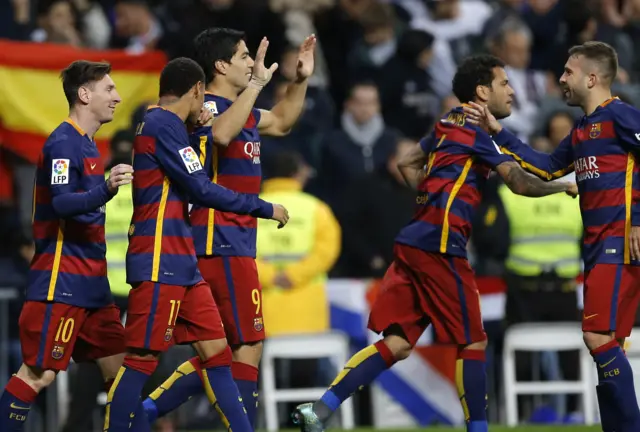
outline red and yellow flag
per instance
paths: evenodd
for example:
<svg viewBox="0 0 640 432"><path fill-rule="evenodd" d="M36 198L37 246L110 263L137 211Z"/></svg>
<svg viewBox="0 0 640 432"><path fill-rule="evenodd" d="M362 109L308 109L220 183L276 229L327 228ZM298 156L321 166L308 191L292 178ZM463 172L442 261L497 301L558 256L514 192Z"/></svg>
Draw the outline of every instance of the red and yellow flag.
<svg viewBox="0 0 640 432"><path fill-rule="evenodd" d="M156 103L158 96L158 82L159 74L167 60L162 52L153 52L140 55L132 55L120 50L84 50L62 45L19 42L0 40L0 144L15 153L35 163L47 137L68 115L68 106L59 76L60 71L76 60L105 61L112 65L112 74L122 101L117 107L114 120L100 129L95 137L102 155L106 157L109 153L108 146L111 136L118 130L130 127L132 113L141 105Z"/></svg>

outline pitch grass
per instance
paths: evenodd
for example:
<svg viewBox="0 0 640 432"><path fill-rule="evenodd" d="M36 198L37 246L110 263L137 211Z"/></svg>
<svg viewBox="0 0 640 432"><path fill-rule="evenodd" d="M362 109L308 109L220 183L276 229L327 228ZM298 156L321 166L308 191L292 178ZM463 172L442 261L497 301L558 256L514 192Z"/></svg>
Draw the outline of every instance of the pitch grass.
<svg viewBox="0 0 640 432"><path fill-rule="evenodd" d="M502 426L495 426L489 425L489 432L601 432L600 426L585 426L581 425L563 426L544 426L532 425L520 426L513 428ZM328 429L328 432L465 432L465 429L444 427L428 427L417 429L385 429L359 428L349 431L338 429ZM296 429L281 429L282 432L300 432Z"/></svg>

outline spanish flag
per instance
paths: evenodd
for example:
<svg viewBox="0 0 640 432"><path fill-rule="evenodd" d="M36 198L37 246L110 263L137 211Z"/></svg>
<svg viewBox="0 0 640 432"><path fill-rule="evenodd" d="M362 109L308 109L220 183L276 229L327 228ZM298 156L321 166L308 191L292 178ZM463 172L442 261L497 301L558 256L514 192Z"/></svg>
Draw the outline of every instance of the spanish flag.
<svg viewBox="0 0 640 432"><path fill-rule="evenodd" d="M123 101L117 106L114 120L100 129L95 138L102 155L107 156L109 140L116 131L130 126L132 113L141 105L156 103L158 96L158 81L159 75L166 62L166 56L160 52L152 52L134 56L120 50L84 50L62 45L19 42L0 40L0 145L34 163L47 137L68 115L68 106L59 76L60 71L76 60L105 61L112 65L112 77Z"/></svg>

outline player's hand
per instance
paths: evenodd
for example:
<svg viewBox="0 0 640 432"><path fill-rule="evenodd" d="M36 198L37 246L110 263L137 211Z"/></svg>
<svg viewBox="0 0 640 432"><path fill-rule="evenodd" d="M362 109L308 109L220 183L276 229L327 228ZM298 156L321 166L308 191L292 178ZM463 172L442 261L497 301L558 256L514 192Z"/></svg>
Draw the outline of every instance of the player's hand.
<svg viewBox="0 0 640 432"><path fill-rule="evenodd" d="M632 226L631 229L629 243L631 259L634 260L640 260L640 226Z"/></svg>
<svg viewBox="0 0 640 432"><path fill-rule="evenodd" d="M282 288L287 289L291 288L293 285L291 281L284 272L279 272L275 277L273 282L275 286Z"/></svg>
<svg viewBox="0 0 640 432"><path fill-rule="evenodd" d="M463 111L465 112L467 121L471 123L479 126L489 133L493 135L498 133L502 130L502 126L500 124L487 107L470 101L468 104L463 105Z"/></svg>
<svg viewBox="0 0 640 432"><path fill-rule="evenodd" d="M576 198L578 195L579 194L577 184L575 183L568 183L567 186L565 193L573 198Z"/></svg>
<svg viewBox="0 0 640 432"><path fill-rule="evenodd" d="M257 50L252 71L252 75L248 86L261 90L271 79L274 73L279 68L277 63L272 64L269 68L266 68L264 62L269 42L267 38L264 36Z"/></svg>
<svg viewBox="0 0 640 432"><path fill-rule="evenodd" d="M314 68L314 58L316 42L316 36L312 34L304 40L300 47L298 55L297 72L297 76L298 80L303 80L309 78L313 74Z"/></svg>
<svg viewBox="0 0 640 432"><path fill-rule="evenodd" d="M289 215L287 209L283 206L279 204L273 204L273 210L274 210L273 214L272 219L279 222L278 229L283 228L287 223L289 219Z"/></svg>
<svg viewBox="0 0 640 432"><path fill-rule="evenodd" d="M107 183L109 191L113 194L117 192L118 188L121 186L126 185L131 183L133 179L132 175L134 171L132 166L125 164L120 164L111 169Z"/></svg>
<svg viewBox="0 0 640 432"><path fill-rule="evenodd" d="M204 108L204 105L201 109L200 114L196 122L196 127L211 126L213 123L213 119L214 117L212 112L208 109Z"/></svg>

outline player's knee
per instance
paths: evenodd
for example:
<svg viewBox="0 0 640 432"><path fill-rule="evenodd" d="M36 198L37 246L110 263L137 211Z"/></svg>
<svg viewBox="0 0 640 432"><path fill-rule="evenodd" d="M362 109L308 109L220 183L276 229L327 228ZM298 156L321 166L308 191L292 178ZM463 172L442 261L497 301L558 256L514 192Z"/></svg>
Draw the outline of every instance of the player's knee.
<svg viewBox="0 0 640 432"><path fill-rule="evenodd" d="M486 338L485 340L471 343L471 344L465 346L463 349L474 350L482 350L482 351L486 350L486 349L488 345L488 341Z"/></svg>
<svg viewBox="0 0 640 432"><path fill-rule="evenodd" d="M412 351L413 347L407 340L400 336L394 335L389 335L384 338L385 343L393 355L396 361L400 361L408 358Z"/></svg>
<svg viewBox="0 0 640 432"><path fill-rule="evenodd" d="M606 333L584 332L583 337L585 344L589 350L593 350L610 342L615 338L610 334Z"/></svg>
<svg viewBox="0 0 640 432"><path fill-rule="evenodd" d="M221 354L227 351L230 353L230 349L227 343L226 339L216 339L218 340L199 341L193 344L193 346L202 361L204 361Z"/></svg>
<svg viewBox="0 0 640 432"><path fill-rule="evenodd" d="M19 378L32 388L38 393L40 392L45 388L52 384L56 376L56 372L49 370L43 370L31 367L23 364L16 375Z"/></svg>

